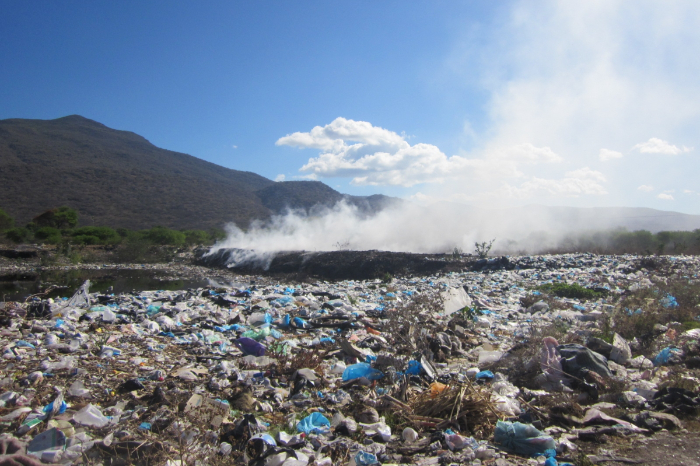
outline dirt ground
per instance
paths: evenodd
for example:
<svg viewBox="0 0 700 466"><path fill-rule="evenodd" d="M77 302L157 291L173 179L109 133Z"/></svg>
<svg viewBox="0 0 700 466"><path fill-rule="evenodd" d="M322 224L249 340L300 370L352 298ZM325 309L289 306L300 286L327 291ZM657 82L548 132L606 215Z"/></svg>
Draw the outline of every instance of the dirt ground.
<svg viewBox="0 0 700 466"><path fill-rule="evenodd" d="M601 464L609 466L627 465L632 464L655 466L669 465L686 466L700 466L700 432L675 432L661 431L649 437L641 435L625 438L610 438L605 444L585 443L579 443L581 450L588 455L595 455L599 461L592 462L592 464ZM614 461L613 458L632 460L635 462L625 461Z"/></svg>

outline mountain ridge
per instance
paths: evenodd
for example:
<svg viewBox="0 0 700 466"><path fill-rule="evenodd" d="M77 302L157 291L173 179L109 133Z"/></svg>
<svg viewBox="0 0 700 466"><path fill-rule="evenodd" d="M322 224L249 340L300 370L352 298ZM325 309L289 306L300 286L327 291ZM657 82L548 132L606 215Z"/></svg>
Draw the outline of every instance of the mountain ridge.
<svg viewBox="0 0 700 466"><path fill-rule="evenodd" d="M160 225L172 228L206 229L220 227L231 221L244 228L253 220L265 219L281 211L280 206L307 209L327 199L310 195L288 201L267 197L265 201L256 193L266 188L293 182L278 183L254 173L226 168L190 155L156 147L144 137L129 131L116 130L78 114L50 120L18 119L0 120L0 206L16 219L18 224L25 224L35 216L51 208L63 205L78 209L82 224L140 229ZM364 198L354 199L322 185L335 193L333 197L345 197L352 203L362 204ZM285 189L275 188L284 194Z"/></svg>

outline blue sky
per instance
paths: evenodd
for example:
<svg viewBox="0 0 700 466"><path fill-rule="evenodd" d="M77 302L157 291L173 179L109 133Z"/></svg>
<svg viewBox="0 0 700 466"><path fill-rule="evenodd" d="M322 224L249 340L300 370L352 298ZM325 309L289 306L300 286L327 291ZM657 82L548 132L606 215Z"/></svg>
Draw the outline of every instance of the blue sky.
<svg viewBox="0 0 700 466"><path fill-rule="evenodd" d="M649 2L586 1L572 2L343 1L331 2L135 1L113 2L21 2L0 0L0 118L55 118L76 113L114 128L137 132L159 147L187 153L233 169L253 171L271 179L318 179L345 193L360 194L384 193L426 203L446 201L488 205L642 206L700 214L699 154L700 92L700 4L691 1Z"/></svg>

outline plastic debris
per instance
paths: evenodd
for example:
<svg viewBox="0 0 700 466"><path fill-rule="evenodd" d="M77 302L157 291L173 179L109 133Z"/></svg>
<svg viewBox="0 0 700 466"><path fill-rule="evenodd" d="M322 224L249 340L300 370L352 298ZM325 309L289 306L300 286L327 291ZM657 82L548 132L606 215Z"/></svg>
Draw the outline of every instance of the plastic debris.
<svg viewBox="0 0 700 466"><path fill-rule="evenodd" d="M556 445L552 437L544 434L530 424L523 424L519 422L498 421L494 434L494 442L515 453L525 456L534 456L538 454L542 454L547 450L556 448Z"/></svg>

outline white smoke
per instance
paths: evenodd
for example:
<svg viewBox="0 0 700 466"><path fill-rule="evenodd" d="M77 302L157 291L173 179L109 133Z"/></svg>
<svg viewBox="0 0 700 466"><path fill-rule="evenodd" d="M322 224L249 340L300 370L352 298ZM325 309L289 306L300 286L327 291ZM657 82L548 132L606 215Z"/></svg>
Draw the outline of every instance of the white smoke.
<svg viewBox="0 0 700 466"><path fill-rule="evenodd" d="M245 231L232 224L227 227L228 237L214 246L213 251L223 248L234 248L252 250L261 253L267 252L300 250L311 251L329 251L341 249L358 250L375 250L432 253L450 251L456 247L468 251L472 251L475 241L485 239L476 219L466 214L464 206L452 207L447 205L426 207L410 204L387 208L372 216L364 215L354 206L341 201L332 208L316 210L309 214L302 211L291 211L284 215L277 215L265 222L255 222Z"/></svg>

